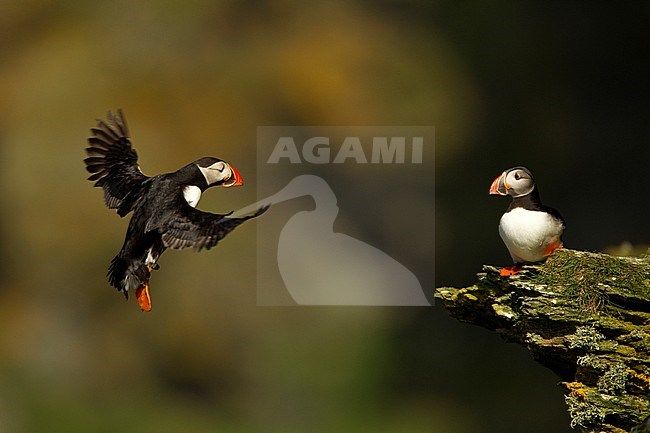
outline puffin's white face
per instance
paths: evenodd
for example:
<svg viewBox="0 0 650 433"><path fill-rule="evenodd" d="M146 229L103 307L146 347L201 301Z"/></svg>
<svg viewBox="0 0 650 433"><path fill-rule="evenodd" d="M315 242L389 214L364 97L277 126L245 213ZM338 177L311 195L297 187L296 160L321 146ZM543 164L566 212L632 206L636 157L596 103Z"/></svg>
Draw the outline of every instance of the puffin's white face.
<svg viewBox="0 0 650 433"><path fill-rule="evenodd" d="M516 167L505 171L498 177L493 182L490 189L490 194L509 195L514 198L526 195L532 192L535 186L535 185L532 175L529 170L524 167Z"/></svg>
<svg viewBox="0 0 650 433"><path fill-rule="evenodd" d="M226 187L243 185L243 181L236 169L224 161L218 160L212 164L204 167L199 164L197 166L203 175L208 186L219 185Z"/></svg>

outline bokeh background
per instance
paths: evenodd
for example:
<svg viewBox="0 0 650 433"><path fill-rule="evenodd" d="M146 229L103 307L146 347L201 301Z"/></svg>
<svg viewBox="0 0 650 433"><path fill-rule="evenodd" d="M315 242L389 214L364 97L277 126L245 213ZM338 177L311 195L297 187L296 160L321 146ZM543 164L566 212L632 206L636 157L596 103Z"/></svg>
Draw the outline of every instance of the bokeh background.
<svg viewBox="0 0 650 433"><path fill-rule="evenodd" d="M0 432L305 432L570 432L558 378L535 363L523 348L506 343L487 331L451 320L442 308L362 308L256 307L255 223L242 227L211 253L168 252L152 282L154 312L145 315L109 287L104 277L108 263L121 245L127 222L102 206L101 192L86 181L82 158L89 127L109 109L124 108L145 174L171 171L203 155L214 155L236 162L249 187L206 193L200 208L215 211L234 209L255 201L257 125L436 125L435 165L413 177L403 190L384 193L405 209L398 237L357 193L342 198L340 219L362 239L397 254L432 292L435 286L471 284L482 263L506 264L509 260L495 227L508 201L486 195L491 181L507 167L525 164L536 174L544 201L560 210L568 221L565 244L576 249L601 250L625 243L649 244L647 187L650 152L650 7L648 2L418 1L119 1L4 0L0 9ZM413 232L408 219L430 223L425 237ZM435 227L435 243L417 241L429 238Z"/></svg>

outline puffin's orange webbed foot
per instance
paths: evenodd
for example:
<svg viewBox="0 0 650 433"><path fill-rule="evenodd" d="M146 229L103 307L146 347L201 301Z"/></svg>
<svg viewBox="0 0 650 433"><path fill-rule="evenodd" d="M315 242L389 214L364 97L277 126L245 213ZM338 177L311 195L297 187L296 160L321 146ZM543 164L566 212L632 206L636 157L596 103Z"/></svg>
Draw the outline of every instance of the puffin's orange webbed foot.
<svg viewBox="0 0 650 433"><path fill-rule="evenodd" d="M149 278L147 278L144 284L140 286L136 289L136 297L139 305L142 311L150 312L152 308L151 304L151 300L149 290ZM147 266L149 275L154 268L148 265Z"/></svg>
<svg viewBox="0 0 650 433"><path fill-rule="evenodd" d="M505 277L509 277L515 274L520 271L521 271L522 267L517 265L514 265L516 266L502 268L500 272L500 276Z"/></svg>
<svg viewBox="0 0 650 433"><path fill-rule="evenodd" d="M136 289L136 297L139 305L142 311L147 311L145 312L151 311L151 300L149 292L149 280L146 280L144 284L140 286Z"/></svg>

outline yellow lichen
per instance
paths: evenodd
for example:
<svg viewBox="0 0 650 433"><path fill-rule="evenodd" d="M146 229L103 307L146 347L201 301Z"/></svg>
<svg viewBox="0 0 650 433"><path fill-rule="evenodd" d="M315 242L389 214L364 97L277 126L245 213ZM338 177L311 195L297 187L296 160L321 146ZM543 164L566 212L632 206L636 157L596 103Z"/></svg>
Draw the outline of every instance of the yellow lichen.
<svg viewBox="0 0 650 433"><path fill-rule="evenodd" d="M650 378L649 376L642 373L638 373L638 372L630 368L627 368L626 371L627 373L636 379L637 379L643 382L650 390Z"/></svg>
<svg viewBox="0 0 650 433"><path fill-rule="evenodd" d="M581 382L565 382L564 384L569 391L571 396L582 399L582 401L587 401L587 394L584 390L585 385Z"/></svg>

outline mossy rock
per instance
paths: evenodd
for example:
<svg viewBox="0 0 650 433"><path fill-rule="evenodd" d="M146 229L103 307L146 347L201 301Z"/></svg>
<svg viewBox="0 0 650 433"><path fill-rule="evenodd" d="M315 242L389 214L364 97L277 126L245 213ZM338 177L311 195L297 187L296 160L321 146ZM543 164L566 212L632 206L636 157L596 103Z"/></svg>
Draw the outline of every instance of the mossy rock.
<svg viewBox="0 0 650 433"><path fill-rule="evenodd" d="M566 390L565 399L572 420L570 424L584 432L650 433L650 423L646 421L650 411L650 257L628 258L565 249L554 252L544 264L524 267L520 273L510 277L501 277L499 268L485 265L475 285L465 288L438 288L435 295L454 318L499 332L506 340L525 345L538 362L554 371L562 380Z"/></svg>

